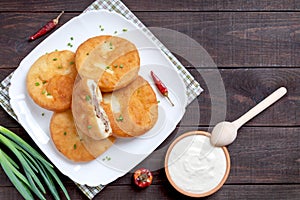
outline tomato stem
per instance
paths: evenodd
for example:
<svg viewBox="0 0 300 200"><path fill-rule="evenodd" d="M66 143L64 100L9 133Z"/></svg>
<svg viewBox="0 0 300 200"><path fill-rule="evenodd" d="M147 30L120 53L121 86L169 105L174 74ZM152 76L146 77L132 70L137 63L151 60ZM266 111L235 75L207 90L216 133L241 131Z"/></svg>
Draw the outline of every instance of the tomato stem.
<svg viewBox="0 0 300 200"><path fill-rule="evenodd" d="M139 177L138 177L140 181L145 182L147 182L148 176L146 173L141 173L143 174L139 175Z"/></svg>

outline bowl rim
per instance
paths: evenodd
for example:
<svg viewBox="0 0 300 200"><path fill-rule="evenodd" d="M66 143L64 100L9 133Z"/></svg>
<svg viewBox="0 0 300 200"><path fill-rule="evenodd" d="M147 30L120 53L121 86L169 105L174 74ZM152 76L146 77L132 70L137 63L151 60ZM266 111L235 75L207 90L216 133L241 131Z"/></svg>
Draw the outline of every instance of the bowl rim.
<svg viewBox="0 0 300 200"><path fill-rule="evenodd" d="M222 179L217 186L210 190L206 192L202 193L194 193L188 192L178 187L174 181L172 179L169 173L168 164L168 160L171 152L174 146L182 139L189 136L194 135L203 135L209 137L211 136L211 134L207 132L203 131L190 131L185 133L184 133L174 140L169 147L166 154L165 159L164 166L165 164L165 172L168 180L173 187L179 192L187 196L194 197L205 197L211 195L216 192L223 186L229 175L231 165L230 160L230 156L228 151L226 147L221 147L225 155L226 161L226 168L225 173Z"/></svg>

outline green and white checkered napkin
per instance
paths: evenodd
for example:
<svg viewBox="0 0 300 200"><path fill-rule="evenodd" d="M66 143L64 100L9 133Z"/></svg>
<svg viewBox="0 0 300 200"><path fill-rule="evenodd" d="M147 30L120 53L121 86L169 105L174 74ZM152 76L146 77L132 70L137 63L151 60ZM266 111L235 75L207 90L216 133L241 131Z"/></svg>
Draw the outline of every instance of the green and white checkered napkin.
<svg viewBox="0 0 300 200"><path fill-rule="evenodd" d="M191 75L181 64L173 55L143 24L121 1L117 0L97 0L89 6L84 12L87 12L91 10L95 10L104 9L110 11L114 11L122 15L127 19L138 26L141 30L145 32L147 36L155 42L168 57L180 73L179 73L183 79L185 84L187 88L187 92L188 104L194 100L202 91L202 89L199 84ZM12 73L1 82L0 87L0 103L4 110L9 114L17 121L17 117L11 107L10 103L10 99L8 93L8 89L10 85L10 81L13 73ZM104 188L104 185L100 185L96 187L90 187L85 185L81 185L77 183L76 184L89 199L91 199Z"/></svg>

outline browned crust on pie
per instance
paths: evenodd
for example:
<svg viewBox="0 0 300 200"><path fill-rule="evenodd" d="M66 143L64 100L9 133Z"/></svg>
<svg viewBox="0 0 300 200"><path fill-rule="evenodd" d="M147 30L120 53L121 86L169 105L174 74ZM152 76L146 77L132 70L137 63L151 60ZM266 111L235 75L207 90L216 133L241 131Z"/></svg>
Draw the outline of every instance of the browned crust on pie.
<svg viewBox="0 0 300 200"><path fill-rule="evenodd" d="M32 65L27 75L26 84L28 93L35 103L44 108L53 111L61 112L70 108L73 88L74 81L77 75L77 71L75 65L75 54L70 51L65 50L63 51L57 51L43 55Z"/></svg>
<svg viewBox="0 0 300 200"><path fill-rule="evenodd" d="M112 93L108 94L103 94L104 102L103 100L102 105L108 116L109 117L114 137L134 137L139 136L145 133L152 128L155 124L158 118L158 110L157 99L155 94L152 88L148 82L140 76L138 78L126 87ZM111 101L117 101L119 105L119 110L117 109L113 108L116 104Z"/></svg>
<svg viewBox="0 0 300 200"><path fill-rule="evenodd" d="M88 78L97 81L100 88L102 92L110 92L124 87L134 80L138 76L138 72L140 68L140 59L139 54L134 44L125 39L119 37L113 36L105 35L103 36L98 36L90 38L81 44L78 48L76 52L76 66L79 73L82 77Z"/></svg>

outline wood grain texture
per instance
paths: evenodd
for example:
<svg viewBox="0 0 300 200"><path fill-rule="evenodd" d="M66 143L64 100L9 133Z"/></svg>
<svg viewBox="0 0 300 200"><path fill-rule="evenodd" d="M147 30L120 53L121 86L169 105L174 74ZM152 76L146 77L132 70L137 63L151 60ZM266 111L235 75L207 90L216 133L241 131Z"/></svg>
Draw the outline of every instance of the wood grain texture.
<svg viewBox="0 0 300 200"><path fill-rule="evenodd" d="M123 0L122 2L127 6L133 11L201 11L260 11L284 11L299 10L300 6L300 2L292 0L278 0L274 1L262 0L237 0L233 1L229 0L188 0L184 1L178 0L168 0L150 1L144 0L140 1L136 0ZM44 0L38 1L30 0L25 3L15 0L11 1L7 0L2 0L0 3L0 11L39 11L37 12L46 11L56 11L62 9L66 11L80 11L85 9L89 5L93 2L93 0L75 1L67 0L63 2L61 1L52 1Z"/></svg>
<svg viewBox="0 0 300 200"><path fill-rule="evenodd" d="M181 123L188 125L188 124L213 125L217 122L225 120L232 121L236 119L253 107L278 88L284 86L287 88L288 92L284 97L259 115L247 123L246 126L299 126L300 122L300 96L299 83L300 73L299 69L279 69L275 68L261 69L256 68L254 69L224 69L218 70L206 69L190 70L194 77L199 81L201 86L204 88L204 92L199 96L198 101L194 101L187 109L187 119L184 118ZM224 93L221 87L223 82ZM217 75L221 76L220 80Z"/></svg>
<svg viewBox="0 0 300 200"><path fill-rule="evenodd" d="M276 185L264 186L256 185L252 186L234 185L226 185L214 195L203 199L261 199L267 196L271 199L283 199L287 198L293 200L297 200L299 193L299 185L288 185L284 186ZM152 200L161 199L195 199L193 198L189 198L180 194L168 184L164 185L154 185L144 190L139 191L134 189L130 186L125 187L117 186L109 186L102 191L95 199L104 199L112 197L110 193L114 193L114 198L118 199L122 199L125 193L127 198L134 199L154 199Z"/></svg>
<svg viewBox="0 0 300 200"><path fill-rule="evenodd" d="M55 12L63 10L67 12L70 11L74 11L81 12L89 6L93 1L94 0L73 1L74 0L57 1L53 1L45 0L37 1L33 0L23 1L14 0L12 1L6 0L2 0L0 3L0 12L6 11L13 12L44 12Z"/></svg>
<svg viewBox="0 0 300 200"><path fill-rule="evenodd" d="M298 200L299 190L300 190L298 185L249 185L224 185L217 193L213 195L202 199L207 199L211 200L218 199L263 199L267 196L271 199L281 199ZM153 185L145 190L137 190L131 186L108 186L100 193L94 198L95 200L100 199L124 199L125 195L129 199L151 199L155 200L160 199L195 199L193 198L189 198L180 194L168 184L164 185ZM17 193L15 193L15 188L11 187L6 187L4 191L0 193L0 199L21 199L21 196ZM70 196L72 200L77 200L88 199L75 188L71 189L71 185L68 187L71 191ZM53 199L48 195L46 195L47 199Z"/></svg>
<svg viewBox="0 0 300 200"><path fill-rule="evenodd" d="M213 12L203 13L197 12L187 13L183 12L161 13L148 13L145 16L143 12L135 14L149 27L161 27L171 29L182 33L195 40L208 52L217 66L222 68L233 67L299 67L300 62L299 57L300 25L299 27L300 14L295 12L266 12ZM174 38L174 44L171 45L176 47L176 41L181 44L182 48L191 53L198 49L191 49L188 42L184 45Z"/></svg>
<svg viewBox="0 0 300 200"><path fill-rule="evenodd" d="M16 68L24 57L38 45L42 41L46 38L44 37L40 38L32 42L28 41L29 36L33 34L38 30L46 23L53 18L55 18L58 12L56 13L42 13L44 14L36 13L29 13L25 14L21 13L0 13L1 22L0 20L1 32L0 47L3 48L0 55L3 59L2 59L0 64L0 68ZM69 14L65 13L61 18L60 22L57 27L59 27L77 14Z"/></svg>
<svg viewBox="0 0 300 200"><path fill-rule="evenodd" d="M239 68L244 67L250 68L255 67L299 67L300 59L300 27L299 23L300 19L300 13L296 12L290 12L286 13L278 12L273 13L247 12L207 12L203 13L195 12L137 12L136 15L149 27L158 27L167 28L183 34L194 40L206 50L218 67L224 68L237 67ZM46 38L44 37L32 42L27 41L28 37L40 28L43 24L57 15L57 13L0 13L1 36L0 45L1 51L0 56L5 58L0 64L0 68L16 67L21 60L37 45ZM188 42L184 44L180 43L180 47L187 52L196 56L197 49L191 49L191 45ZM60 26L79 13L65 13L61 20ZM179 45L175 41L172 46L166 45L171 49ZM156 37L160 38L159 33Z"/></svg>
<svg viewBox="0 0 300 200"><path fill-rule="evenodd" d="M203 47L215 64L211 65L193 62L182 53L202 58L197 48L191 45L190 41L184 42L174 34L169 41L158 32L157 36L178 58L188 69L204 89L203 93L187 107L186 114L168 138L146 159L127 174L113 182L97 195L94 199L190 199L178 193L168 182L163 168L164 158L167 149L172 141L184 132L195 130L211 131L214 124L223 120L232 121L247 111L280 86L287 86L288 92L286 96L241 128L236 141L228 147L231 158L231 171L228 179L220 191L206 199L299 199L300 193L300 89L300 44L300 1L288 0L251 0L199 0L175 1L169 0L149 1L125 0L123 1L146 26L166 28L187 36ZM47 37L40 38L32 42L27 41L28 37L56 15L62 10L66 11L60 20L59 27L75 16L79 15L93 0L72 1L44 0L39 1L11 0L1 0L0 5L0 81L16 69L23 58ZM147 167L153 171L154 179L153 184L145 190L137 190L132 184L132 174L133 170L140 167ZM0 124L14 131L38 150L38 148L23 128L2 109L0 109ZM0 199L20 199L21 197L0 167ZM86 199L85 195L79 190L72 180L58 172L72 199ZM46 199L53 199L50 194L46 194Z"/></svg>

